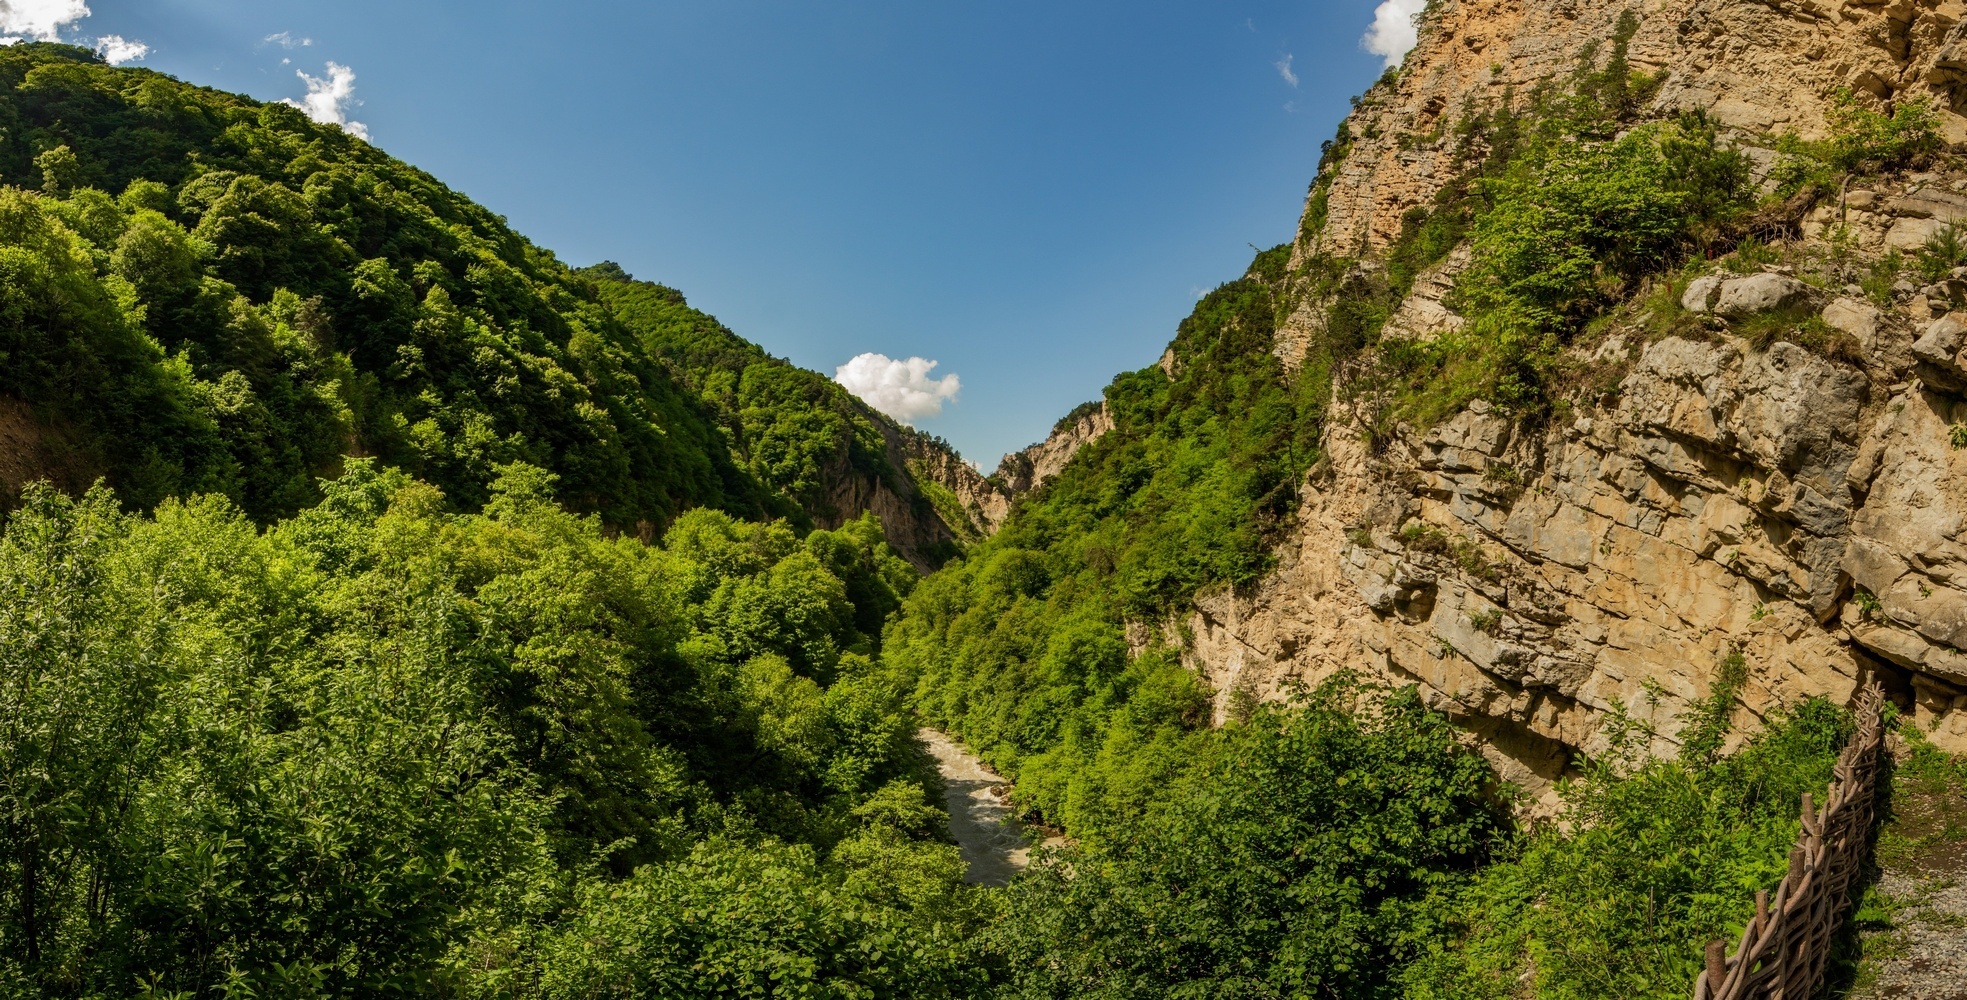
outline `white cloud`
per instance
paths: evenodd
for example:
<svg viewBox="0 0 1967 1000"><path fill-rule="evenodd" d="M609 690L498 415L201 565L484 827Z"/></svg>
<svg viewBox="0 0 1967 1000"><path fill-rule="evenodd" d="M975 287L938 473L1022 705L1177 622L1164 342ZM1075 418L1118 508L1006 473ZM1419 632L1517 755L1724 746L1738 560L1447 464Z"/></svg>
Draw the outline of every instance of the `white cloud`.
<svg viewBox="0 0 1967 1000"><path fill-rule="evenodd" d="M929 373L939 362L918 357L898 360L877 353L862 353L836 369L835 380L875 409L900 421L907 422L940 414L946 401L954 401L960 388L960 379L953 374L937 379L929 379Z"/></svg>
<svg viewBox="0 0 1967 1000"><path fill-rule="evenodd" d="M1287 53L1284 57L1274 64L1281 78L1293 88L1299 87L1299 79L1292 69L1293 55Z"/></svg>
<svg viewBox="0 0 1967 1000"><path fill-rule="evenodd" d="M91 12L85 0L0 0L0 46L14 45L29 38L40 41L58 41L63 30L90 16ZM97 39L94 48L105 61L115 66L143 59L150 51L149 46L140 41L126 39L119 35L106 35Z"/></svg>
<svg viewBox="0 0 1967 1000"><path fill-rule="evenodd" d="M106 35L97 40L96 52L107 62L113 66L144 59L151 49L143 42L126 39L119 35Z"/></svg>
<svg viewBox="0 0 1967 1000"><path fill-rule="evenodd" d="M306 83L308 93L301 101L286 99L281 102L302 109L314 122L338 124L350 133L365 140L369 139L368 129L362 123L349 120L347 115L351 106L358 103L353 97L356 74L348 67L329 60L326 78L315 77L297 69L297 76Z"/></svg>
<svg viewBox="0 0 1967 1000"><path fill-rule="evenodd" d="M266 36L261 44L273 44L289 50L299 47L312 46L312 38L296 38L289 32L284 31Z"/></svg>
<svg viewBox="0 0 1967 1000"><path fill-rule="evenodd" d="M43 41L57 41L61 29L91 15L85 0L0 0L0 31L11 36L24 36Z"/></svg>
<svg viewBox="0 0 1967 1000"><path fill-rule="evenodd" d="M1374 21L1360 42L1367 51L1384 57L1386 66L1390 68L1399 65L1408 51L1416 44L1418 35L1417 17L1425 7L1427 0L1383 0L1374 11Z"/></svg>

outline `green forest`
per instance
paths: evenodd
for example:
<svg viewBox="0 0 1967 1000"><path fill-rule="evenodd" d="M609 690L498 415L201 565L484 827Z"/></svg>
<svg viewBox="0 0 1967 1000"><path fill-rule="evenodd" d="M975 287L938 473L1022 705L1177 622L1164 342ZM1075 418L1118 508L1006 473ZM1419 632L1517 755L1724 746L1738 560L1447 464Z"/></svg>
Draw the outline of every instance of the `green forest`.
<svg viewBox="0 0 1967 1000"><path fill-rule="evenodd" d="M84 488L99 477L136 508L173 496L224 494L262 524L313 505L345 455L369 456L440 487L460 509L483 506L498 466L523 461L554 472L559 499L617 529L649 534L692 507L709 506L748 518L786 517L798 525L849 515L826 505L824 475L837 467L895 480L875 414L829 380L767 356L660 286L634 281L617 266L572 270L442 183L293 108L189 86L150 71L110 68L82 49L34 43L0 51L0 127L11 138L0 151L6 264L0 276L0 389L49 426L46 463L63 485Z"/></svg>
<svg viewBox="0 0 1967 1000"><path fill-rule="evenodd" d="M1232 695L1220 726L1211 692L1156 631L1204 589L1260 579L1319 466L1343 368L1359 373L1391 420L1420 419L1480 397L1522 415L1561 405L1561 346L1688 253L1739 253L1756 201L1740 157L1701 116L1639 122L1649 80L1625 66L1625 25L1562 86L1465 116L1461 178L1408 220L1383 272L1275 247L1194 305L1161 364L1116 376L1102 396L1114 425L984 539L953 530L922 575L873 516L829 506L837 476L867 476L935 511L891 456L898 428L822 376L772 357L663 287L605 263L574 270L434 179L293 108L206 90L50 43L0 47L0 394L37 433L45 477L8 500L0 556L0 998L439 996L501 998L1323 998L1461 1000L1685 996L1707 939L1737 934L1784 867L1802 792L1822 793L1853 721L1842 707L1811 699L1735 735L1731 680L1676 723L1682 754L1651 759L1641 731L1577 766L1554 821L1517 822L1513 790L1419 694L1342 674L1279 703ZM949 731L1012 780L1025 817L1068 836L1004 888L968 885L922 725ZM1380 344L1378 328L1418 271L1466 240L1474 249L1466 344ZM1305 294L1328 298L1334 320L1295 373L1271 352L1276 325ZM1851 133L1901 155L1931 124L1853 114ZM1795 148L1790 196L1832 168L1843 147ZM1957 783L1966 770L1933 751L1922 773ZM1321 165L1320 186L1347 151L1344 131Z"/></svg>

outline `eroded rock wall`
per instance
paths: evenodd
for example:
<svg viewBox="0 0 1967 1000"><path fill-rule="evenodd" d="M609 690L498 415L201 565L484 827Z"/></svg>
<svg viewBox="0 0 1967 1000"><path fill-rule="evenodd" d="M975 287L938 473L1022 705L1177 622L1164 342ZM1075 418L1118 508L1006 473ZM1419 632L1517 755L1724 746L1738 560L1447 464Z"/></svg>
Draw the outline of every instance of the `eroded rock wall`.
<svg viewBox="0 0 1967 1000"><path fill-rule="evenodd" d="M1112 429L1114 424L1103 402L1096 407L1072 416L1058 424L1045 440L1003 457L994 475L984 477L946 449L911 447L908 458L910 470L950 491L977 534L985 537L995 532L1009 516L1015 498L1036 489L1064 469L1077 452Z"/></svg>
<svg viewBox="0 0 1967 1000"><path fill-rule="evenodd" d="M1082 447L1098 439L1114 427L1111 416L1103 402L1099 406L1062 422L1042 441L1018 452L1004 456L995 475L1009 495L1014 496L1033 490L1063 470Z"/></svg>
<svg viewBox="0 0 1967 1000"><path fill-rule="evenodd" d="M1569 76L1586 44L1597 41L1601 59L1622 13L1630 8L1640 19L1627 56L1633 68L1662 78L1654 105L1660 109L1704 108L1748 147L1763 166L1774 161L1771 138L1788 130L1810 139L1823 135L1833 92L1845 86L1872 101L1888 100L1908 91L1934 94L1949 111L1944 128L1955 142L1967 138L1967 91L1957 86L1967 78L1967 3L1928 0L1858 3L1811 0L1664 0L1626 4L1601 0L1440 0L1397 80L1374 88L1350 121L1353 149L1333 173L1324 228L1299 240L1293 265L1312 252L1355 258L1394 240L1406 209L1426 205L1454 173L1454 127L1463 116L1510 99L1521 102L1541 83Z"/></svg>
<svg viewBox="0 0 1967 1000"><path fill-rule="evenodd" d="M1736 709L1751 718L1818 694L1842 701L1875 675L1936 743L1967 751L1967 335L1967 268L1937 282L1903 280L1887 294L1855 285L1862 269L1889 251L1914 252L1945 226L1967 221L1967 162L1953 156L1925 173L1855 181L1812 211L1784 258L1815 262L1807 275L1788 265L1697 281L1683 304L1704 320L1672 337L1635 321L1574 347L1575 359L1614 372L1615 393L1576 393L1550 417L1527 423L1477 403L1435 428L1402 428L1375 452L1341 406L1276 571L1250 589L1204 593L1191 616L1166 630L1216 688L1219 717L1250 695L1270 698L1343 669L1410 684L1477 734L1507 775L1542 796L1581 752L1604 750L1613 718L1653 727L1654 752L1671 753L1681 721L1735 656L1747 671ZM1664 77L1654 109L1705 107L1765 171L1777 131L1820 136L1837 87L1885 100L1909 91L1934 94L1948 110L1943 131L1959 152L1967 30L1960 3L1823 4L1671 1L1644 5L1629 55L1635 67ZM1609 37L1624 5L1533 0L1445 0L1398 80L1376 88L1350 122L1356 145L1330 176L1323 229L1307 224L1293 250L1293 269L1317 253L1369 262L1395 238L1408 208L1429 204L1454 167L1446 134L1461 111L1570 73L1584 41ZM1460 325L1449 294L1465 253L1422 275L1387 327L1392 336L1427 338ZM1845 339L1838 350L1738 337L1735 321L1775 305L1808 308ZM1320 301L1298 301L1276 338L1288 366L1323 320Z"/></svg>

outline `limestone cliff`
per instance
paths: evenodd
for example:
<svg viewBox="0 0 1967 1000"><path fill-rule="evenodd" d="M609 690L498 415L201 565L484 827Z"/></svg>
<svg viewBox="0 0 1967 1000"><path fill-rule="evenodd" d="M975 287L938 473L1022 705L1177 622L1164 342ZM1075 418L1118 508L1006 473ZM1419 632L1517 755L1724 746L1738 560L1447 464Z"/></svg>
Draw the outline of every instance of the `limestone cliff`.
<svg viewBox="0 0 1967 1000"><path fill-rule="evenodd" d="M848 449L842 448L823 472L827 507L813 514L816 526L833 529L845 521L871 512L881 520L886 538L895 551L923 573L931 572L954 553L967 522L941 509L932 493L936 486L924 482L917 465L918 455L935 457L960 465L960 461L944 443L918 439L920 435L886 418L871 415L871 422L883 437L883 468L872 471L854 466Z"/></svg>
<svg viewBox="0 0 1967 1000"><path fill-rule="evenodd" d="M1695 282L1680 306L1698 320L1664 337L1633 302L1569 350L1602 377L1539 420L1517 419L1477 402L1435 428L1403 426L1370 446L1340 403L1277 569L1253 588L1204 592L1190 617L1167 628L1217 690L1219 716L1242 694L1265 697L1347 667L1410 684L1482 736L1509 776L1540 792L1582 751L1599 748L1612 712L1655 726L1664 752L1681 715L1737 653L1748 670L1738 705L1753 716L1817 693L1844 700L1875 674L1937 743L1967 750L1967 449L1967 312L1967 268L1936 284L1903 280L1886 295L1854 284L1888 250L1914 248L1967 213L1967 161L1944 155L1923 172L1849 181L1818 204L1760 274L1717 273ZM1764 174L1776 160L1774 132L1821 135L1832 93L1848 86L1879 107L1910 92L1937 96L1948 141L1967 139L1967 28L1961 3L1671 0L1640 6L1631 63L1661 79L1652 112L1705 107ZM1293 250L1293 269L1316 253L1372 262L1399 234L1403 216L1449 180L1451 117L1571 70L1586 39L1608 36L1625 5L1564 0L1439 0L1403 70L1371 90L1348 124L1354 146L1318 188ZM1382 335L1422 337L1460 325L1449 292L1467 254L1459 251L1420 276ZM1744 339L1735 319L1771 305L1817 313L1812 329L1836 331L1842 351ZM1274 348L1289 368L1324 321L1327 303L1300 293Z"/></svg>
<svg viewBox="0 0 1967 1000"><path fill-rule="evenodd" d="M1080 449L1111 430L1114 422L1102 401L1080 407L1058 422L1045 440L1003 457L995 475L1004 491L1013 496L1035 489L1060 472Z"/></svg>
<svg viewBox="0 0 1967 1000"><path fill-rule="evenodd" d="M947 492L941 503L944 520L954 525L966 522L975 537L989 536L1003 525L1016 498L1035 489L1063 470L1079 450L1112 429L1113 422L1103 402L1083 405L1059 421L1045 440L1003 457L996 471L987 478L959 458L950 448L917 434L906 446L908 467L917 479Z"/></svg>

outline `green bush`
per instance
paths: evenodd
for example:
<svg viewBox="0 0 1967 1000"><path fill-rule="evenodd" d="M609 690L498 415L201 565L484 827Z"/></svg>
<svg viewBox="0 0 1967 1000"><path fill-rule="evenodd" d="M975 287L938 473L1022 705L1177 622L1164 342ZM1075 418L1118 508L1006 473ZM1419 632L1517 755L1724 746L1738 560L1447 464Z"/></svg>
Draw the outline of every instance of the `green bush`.
<svg viewBox="0 0 1967 1000"><path fill-rule="evenodd" d="M321 488L324 502L262 532L221 496L163 503L153 516L126 515L103 488L77 501L35 485L0 537L0 687L0 824L0 996L91 997L132 990L178 995L545 995L598 983L692 983L703 992L805 971L814 996L865 996L840 983L886 983L879 995L928 995L975 979L961 946L991 903L959 884L962 868L929 790L936 782L896 690L872 666L876 629L914 582L871 518L800 539L784 524L748 524L707 509L683 515L660 547L615 537L553 502L552 474L519 464L501 470L482 514L453 515L436 489L363 460ZM758 620L719 600L732 592L785 614ZM618 952L598 955L588 944L597 928L619 930ZM697 935L661 945L630 933L636 927ZM744 898L757 905L705 921L706 909ZM782 919L797 906L824 918L803 926Z"/></svg>
<svg viewBox="0 0 1967 1000"><path fill-rule="evenodd" d="M1528 831L1507 860L1490 866L1463 889L1454 908L1453 933L1428 945L1428 954L1405 972L1406 995L1417 1000L1498 1000L1525 995L1561 1000L1682 997L1699 971L1704 945L1714 938L1734 939L1752 916L1754 891L1774 888L1786 870L1787 853L1797 833L1801 794L1823 795L1838 753L1852 731L1850 715L1818 698L1774 717L1737 752L1719 757L1717 720L1732 708L1725 678L1703 717L1693 719L1682 760L1594 761L1584 778L1564 786L1564 811L1556 822Z"/></svg>
<svg viewBox="0 0 1967 1000"><path fill-rule="evenodd" d="M1049 857L1012 885L1007 917L992 934L1013 980L999 995L1021 997L1375 997L1389 995L1401 966L1434 931L1434 907L1474 872L1501 831L1498 813L1482 796L1490 773L1480 758L1462 748L1444 717L1423 709L1413 691L1369 694L1343 679L1327 683L1293 707L1264 706L1223 732L1157 801L1145 820L1093 844Z"/></svg>
<svg viewBox="0 0 1967 1000"><path fill-rule="evenodd" d="M1828 116L1830 136L1821 150L1827 163L1840 170L1875 172L1904 166L1916 157L1937 151L1942 146L1938 131L1942 112L1927 93L1908 92L1894 101L1889 114L1866 108L1848 87L1835 93Z"/></svg>
<svg viewBox="0 0 1967 1000"><path fill-rule="evenodd" d="M1696 114L1671 121L1638 125L1612 141L1596 142L1588 137L1591 122L1546 117L1504 174L1482 185L1489 207L1474 221L1469 239L1474 261L1456 285L1455 302L1469 319L1464 327L1429 344L1392 345L1383 358L1405 389L1404 414L1427 424L1478 397L1521 410L1541 407L1558 353L1571 336L1609 303L1635 289L1642 278L1673 263L1716 237L1719 225L1746 208L1749 189L1746 157L1720 143L1713 123Z"/></svg>

